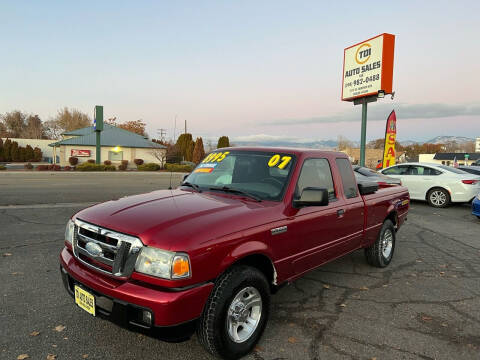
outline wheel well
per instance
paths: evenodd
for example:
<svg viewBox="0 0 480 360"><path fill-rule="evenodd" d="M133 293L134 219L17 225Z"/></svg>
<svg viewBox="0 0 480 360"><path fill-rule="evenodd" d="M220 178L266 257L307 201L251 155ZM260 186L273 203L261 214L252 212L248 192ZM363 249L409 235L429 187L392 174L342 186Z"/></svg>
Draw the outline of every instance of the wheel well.
<svg viewBox="0 0 480 360"><path fill-rule="evenodd" d="M384 221L387 220L393 221L392 222L394 226L396 230L397 229L398 221L398 216L396 211L391 211L385 219Z"/></svg>
<svg viewBox="0 0 480 360"><path fill-rule="evenodd" d="M450 196L450 192L446 189L440 186L435 186L431 188L426 192L425 200L429 201L428 200L428 197L430 192L435 189L440 189L446 191L449 196Z"/></svg>
<svg viewBox="0 0 480 360"><path fill-rule="evenodd" d="M260 254L252 254L254 255L249 255L235 262L232 266L237 265L246 265L257 268L260 271L266 276L270 284L276 285L276 280L277 276L275 268L271 260L267 256Z"/></svg>

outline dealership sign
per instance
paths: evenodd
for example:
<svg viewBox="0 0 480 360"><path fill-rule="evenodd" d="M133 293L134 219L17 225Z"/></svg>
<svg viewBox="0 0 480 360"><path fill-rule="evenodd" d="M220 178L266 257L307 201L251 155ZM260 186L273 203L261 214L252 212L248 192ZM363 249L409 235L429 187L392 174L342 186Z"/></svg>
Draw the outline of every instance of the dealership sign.
<svg viewBox="0 0 480 360"><path fill-rule="evenodd" d="M357 98L375 95L382 91L386 94L392 94L392 89L394 50L395 35L385 33L360 43L349 47L344 50L343 78L342 87L342 100L347 101L351 101Z"/></svg>
<svg viewBox="0 0 480 360"><path fill-rule="evenodd" d="M86 150L72 149L71 152L71 156L74 157L89 157L91 156L91 152L90 150Z"/></svg>

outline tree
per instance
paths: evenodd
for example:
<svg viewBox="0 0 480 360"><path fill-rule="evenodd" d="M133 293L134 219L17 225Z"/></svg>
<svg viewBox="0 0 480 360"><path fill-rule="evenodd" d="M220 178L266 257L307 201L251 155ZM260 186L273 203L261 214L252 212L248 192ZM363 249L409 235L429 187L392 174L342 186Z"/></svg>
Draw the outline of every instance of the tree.
<svg viewBox="0 0 480 360"><path fill-rule="evenodd" d="M29 145L26 145L25 150L25 161L29 161L30 162L34 161L34 152L33 148Z"/></svg>
<svg viewBox="0 0 480 360"><path fill-rule="evenodd" d="M26 125L26 121L27 115L15 109L14 111L7 113L2 116L4 124L9 137L15 138L19 138L23 135Z"/></svg>
<svg viewBox="0 0 480 360"><path fill-rule="evenodd" d="M195 142L192 159L193 162L197 164L204 158L205 154L205 152L202 138L200 137L198 137Z"/></svg>
<svg viewBox="0 0 480 360"><path fill-rule="evenodd" d="M0 138L5 137L9 136L8 135L7 129L5 125L1 120L2 120L0 116Z"/></svg>
<svg viewBox="0 0 480 360"><path fill-rule="evenodd" d="M176 146L180 152L184 160L188 161L192 161L194 144L192 136L190 133L184 133L179 136L176 143Z"/></svg>
<svg viewBox="0 0 480 360"><path fill-rule="evenodd" d="M45 131L44 126L41 120L38 115L30 115L26 120L26 124L23 136L24 135L25 138L37 139L41 139L45 137Z"/></svg>
<svg viewBox="0 0 480 360"><path fill-rule="evenodd" d="M128 131L133 132L137 134L142 136L146 136L145 127L146 129L146 123L141 120L136 120L132 121L128 121L124 123L117 125L118 127ZM112 122L115 124L115 121Z"/></svg>
<svg viewBox="0 0 480 360"><path fill-rule="evenodd" d="M64 132L64 129L62 129L56 120L52 119L45 122L44 126L45 136L48 139L60 139L61 137L62 132Z"/></svg>
<svg viewBox="0 0 480 360"><path fill-rule="evenodd" d="M38 162L42 161L43 155L41 149L37 147L35 147L34 150L34 159L37 163Z"/></svg>
<svg viewBox="0 0 480 360"><path fill-rule="evenodd" d="M229 147L230 145L228 136L221 136L218 141L217 148L220 148Z"/></svg>
<svg viewBox="0 0 480 360"><path fill-rule="evenodd" d="M3 145L3 141L1 137L0 138L0 162L6 161L4 160Z"/></svg>
<svg viewBox="0 0 480 360"><path fill-rule="evenodd" d="M9 162L7 161L11 161L11 145L12 143L10 139L6 139L3 145L3 153L4 161Z"/></svg>
<svg viewBox="0 0 480 360"><path fill-rule="evenodd" d="M353 143L345 137L341 135L339 135L337 141L337 149L341 151L347 149L347 148L351 148L353 147Z"/></svg>
<svg viewBox="0 0 480 360"><path fill-rule="evenodd" d="M65 107L58 111L57 115L54 119L57 125L64 131L70 131L90 126L92 123L92 121L87 114L83 113L76 109L69 110L68 107Z"/></svg>
<svg viewBox="0 0 480 360"><path fill-rule="evenodd" d="M11 145L10 156L11 157L10 161L14 162L18 162L21 161L20 158L20 156L18 144L16 141L13 141Z"/></svg>

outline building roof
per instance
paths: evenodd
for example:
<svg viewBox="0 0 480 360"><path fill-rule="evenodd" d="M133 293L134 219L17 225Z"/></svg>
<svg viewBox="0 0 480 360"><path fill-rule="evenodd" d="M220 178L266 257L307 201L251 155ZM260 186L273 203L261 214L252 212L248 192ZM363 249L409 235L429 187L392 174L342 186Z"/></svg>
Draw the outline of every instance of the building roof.
<svg viewBox="0 0 480 360"><path fill-rule="evenodd" d="M480 153L436 153L433 159L438 160L449 160L453 161L456 157L457 160L464 160L465 158L465 154L469 154L469 160L476 160L480 159Z"/></svg>
<svg viewBox="0 0 480 360"><path fill-rule="evenodd" d="M101 133L101 146L116 146L136 148L166 148L165 146L150 141L145 137L129 131L108 124L104 124L104 129ZM96 146L96 135L93 126L92 126L63 133L63 135L69 135L74 137L62 140L49 144L49 146L54 147L64 145L71 145Z"/></svg>

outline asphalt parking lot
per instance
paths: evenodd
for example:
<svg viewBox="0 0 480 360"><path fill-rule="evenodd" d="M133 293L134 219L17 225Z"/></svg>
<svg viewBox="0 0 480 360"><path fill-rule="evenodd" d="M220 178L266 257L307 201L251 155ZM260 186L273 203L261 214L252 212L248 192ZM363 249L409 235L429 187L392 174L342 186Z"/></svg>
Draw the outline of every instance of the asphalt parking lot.
<svg viewBox="0 0 480 360"><path fill-rule="evenodd" d="M363 252L359 251L329 264L282 288L273 298L272 313L266 330L258 346L247 359L480 359L480 221L470 214L470 205L457 205L444 209L434 209L416 201L411 208L407 224L399 231L393 263L385 269L370 268L364 260ZM63 288L58 266L58 255L63 245L64 228L67 220L73 213L92 203L168 187L171 175L164 173L99 174L95 173L12 173L0 173L0 272L1 276L0 319L0 359L16 359L21 354L28 354L30 359L46 359L49 353L59 359L210 359L194 337L184 343L167 343L120 328L104 320L93 318L76 306ZM182 175L174 175L171 180L174 185L179 183Z"/></svg>

